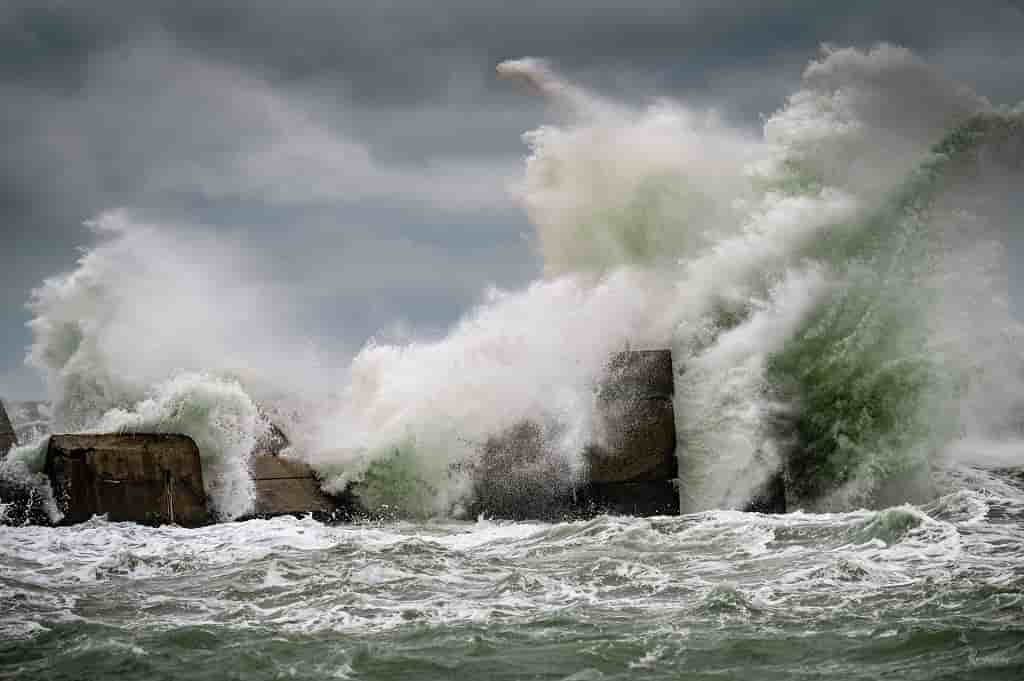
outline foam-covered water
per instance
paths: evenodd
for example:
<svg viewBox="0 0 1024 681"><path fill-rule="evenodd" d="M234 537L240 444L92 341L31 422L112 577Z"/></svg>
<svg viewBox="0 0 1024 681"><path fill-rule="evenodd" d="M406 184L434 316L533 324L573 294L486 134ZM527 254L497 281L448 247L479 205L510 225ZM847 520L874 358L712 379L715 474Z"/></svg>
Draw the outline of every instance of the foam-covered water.
<svg viewBox="0 0 1024 681"><path fill-rule="evenodd" d="M1015 679L1024 665L1024 561L1024 492L980 473L957 480L957 488L926 505L832 514L756 515L730 511L647 519L603 517L587 522L554 524L477 522L391 523L330 527L302 518L243 522L199 529L147 528L98 520L74 528L0 528L4 552L0 592L0 678L97 679L153 679L186 676L193 679L370 678L604 679L665 678Z"/></svg>

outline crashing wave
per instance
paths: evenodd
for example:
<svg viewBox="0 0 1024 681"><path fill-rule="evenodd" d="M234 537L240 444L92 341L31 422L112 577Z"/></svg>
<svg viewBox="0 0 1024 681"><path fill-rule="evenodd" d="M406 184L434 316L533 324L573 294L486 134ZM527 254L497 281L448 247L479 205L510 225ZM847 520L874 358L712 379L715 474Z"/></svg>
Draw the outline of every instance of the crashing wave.
<svg viewBox="0 0 1024 681"><path fill-rule="evenodd" d="M537 59L505 62L498 72L520 79L557 104L564 120L525 135L531 152L518 193L534 227L545 276L519 291L492 291L439 341L366 345L335 384L325 386L321 360L290 329L256 274L239 267L236 249L216 241L197 242L163 226L139 224L126 213L107 214L93 225L104 237L71 274L47 281L34 295L30 362L48 377L58 428L182 430L196 436L224 515L238 515L252 493L242 463L261 426L255 402L279 415L296 452L317 468L334 491L362 479L373 504L407 515L456 515L472 501L472 486L458 471L481 456L481 443L524 422L543 423L548 469L578 475L583 449L593 435L593 396L609 355L628 347L672 347L677 361L676 400L684 510L740 507L783 466L803 505L841 508L883 504L929 493L928 471L970 442L1019 441L1024 400L1020 330L1007 305L1005 234L1021 214L1008 209L1021 176L1021 113L1003 112L902 48L882 45L870 50L828 48L805 70L802 88L765 121L761 137L729 126L713 114L667 99L639 109L591 94Z"/></svg>

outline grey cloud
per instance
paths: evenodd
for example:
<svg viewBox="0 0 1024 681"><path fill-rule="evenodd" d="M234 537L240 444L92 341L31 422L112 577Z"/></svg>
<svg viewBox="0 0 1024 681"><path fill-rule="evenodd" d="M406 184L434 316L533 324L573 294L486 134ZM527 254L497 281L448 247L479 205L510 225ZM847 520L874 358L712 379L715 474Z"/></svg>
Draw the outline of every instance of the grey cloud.
<svg viewBox="0 0 1024 681"><path fill-rule="evenodd" d="M806 53L822 41L865 43L887 40L926 51L972 36L1007 45L1020 38L1021 10L1005 0L908 2L821 3L810 0L735 2L640 0L628 3L593 0L560 3L444 0L430 3L365 3L324 1L183 3L166 0L104 2L100 7L37 1L14 3L4 20L15 57L7 59L10 68L49 70L44 65L55 63L59 72L100 48L135 40L146 32L163 32L218 61L248 64L273 80L294 81L329 79L343 86L353 98L381 108L447 97L454 65L468 63L481 75L502 59L527 55L546 56L576 71L594 66L665 69L675 63L690 63L691 79L699 79L703 68L761 60L785 53Z"/></svg>
<svg viewBox="0 0 1024 681"><path fill-rule="evenodd" d="M53 0L9 0L0 9L0 194L0 329L0 393L27 394L34 379L19 365L28 337L24 301L43 277L70 268L88 236L79 225L99 212L122 205L171 223L192 224L247 240L274 280L291 288L318 334L353 344L398 318L417 328L441 328L474 302L487 283L516 287L536 274L525 218L503 192L525 152L519 136L545 119L544 104L493 78L496 62L522 56L546 57L579 81L633 102L667 94L719 109L725 118L755 129L759 115L779 108L822 41L865 45L884 40L907 45L1000 104L1022 100L1024 14L1018 4L996 0L824 3L807 0L732 1L684 0L509 2L498 0L440 0L432 3L239 0L193 3L164 0L110 0L98 4Z"/></svg>
<svg viewBox="0 0 1024 681"><path fill-rule="evenodd" d="M142 194L193 193L219 198L236 196L258 202L295 204L352 202L370 198L415 199L448 210L488 208L508 202L506 187L514 172L513 159L462 159L438 153L422 164L387 162L376 158L373 150L334 123L341 117L320 111L301 94L275 91L268 83L235 67L212 64L163 41L111 52L96 63L87 98L78 107L77 117L98 122L106 108L112 106L129 113L115 129L99 129L101 149L117 147L127 169L143 168L142 176L120 178L123 185L137 180Z"/></svg>

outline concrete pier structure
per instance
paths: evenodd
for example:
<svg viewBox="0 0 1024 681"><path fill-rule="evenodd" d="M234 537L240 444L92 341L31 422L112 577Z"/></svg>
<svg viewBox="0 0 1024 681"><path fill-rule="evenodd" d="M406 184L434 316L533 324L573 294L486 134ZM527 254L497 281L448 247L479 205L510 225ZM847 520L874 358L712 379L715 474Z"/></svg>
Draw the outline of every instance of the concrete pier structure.
<svg viewBox="0 0 1024 681"><path fill-rule="evenodd" d="M612 357L595 396L595 441L582 452L586 463L581 476L574 477L560 456L546 450L541 426L526 421L488 440L482 447L480 464L473 470L475 502L468 511L504 518L557 520L568 517L585 517L606 513L646 516L679 514L677 479L676 438L673 401L674 381L671 351L665 350L620 352Z"/></svg>
<svg viewBox="0 0 1024 681"><path fill-rule="evenodd" d="M289 438L281 428L271 422L266 434L258 442L252 454L250 469L256 488L255 508L249 517L266 518L288 515L302 515L311 514L316 518L324 520L344 519L351 516L351 494L341 498L330 497L321 490L320 482L309 465L281 455L292 445Z"/></svg>
<svg viewBox="0 0 1024 681"><path fill-rule="evenodd" d="M199 451L193 440L185 435L147 434L65 434L52 436L49 441L44 472L49 479L58 511L63 514L61 525L83 522L96 515L106 515L110 521L152 525L171 524L199 526L210 522ZM323 493L310 466L277 455L288 443L282 432L274 427L272 439L257 446L250 465L256 491L255 506L248 518L311 514L321 520L346 519L356 515L354 499L349 494L335 499ZM38 489L24 483L0 480L0 499L7 507L0 521L9 524L51 524Z"/></svg>
<svg viewBox="0 0 1024 681"><path fill-rule="evenodd" d="M648 350L619 353L612 357L596 398L596 440L585 452L588 467L586 484L581 491L584 501L596 511L636 515L679 514L678 473L674 408L673 404L674 384L672 355L670 350Z"/></svg>
<svg viewBox="0 0 1024 681"><path fill-rule="evenodd" d="M11 422L6 411L2 400L0 400L0 458L4 457L10 449L18 444L18 440Z"/></svg>
<svg viewBox="0 0 1024 681"><path fill-rule="evenodd" d="M251 465L252 474L256 487L256 498L253 516L265 518L286 515L300 515L311 514L315 517L323 519L333 519L340 511L344 510L339 502L323 493L318 480L310 467L302 463L273 455L264 454L253 457Z"/></svg>
<svg viewBox="0 0 1024 681"><path fill-rule="evenodd" d="M88 434L84 435L56 435L51 437L46 462L46 472L50 479L58 509L64 514L62 524L80 523L98 514L106 514L110 521L126 521L151 525L170 524L197 526L209 522L199 451L192 439L182 435L128 434Z"/></svg>
<svg viewBox="0 0 1024 681"><path fill-rule="evenodd" d="M584 460L583 470L569 464L562 452L554 451L541 424L525 421L481 443L480 461L470 466L476 500L465 510L502 518L555 520L609 513L645 516L679 514L678 474L673 396L674 382L671 351L665 350L620 352L609 359L606 373L594 390L593 442L580 453ZM52 435L44 466L65 524L81 522L102 513L111 520L156 524L201 525L210 522L198 449L189 437L182 435L113 434ZM274 426L256 447L249 464L257 492L251 518L309 514L324 520L343 520L368 515L359 498L359 486L340 496L326 495L310 466L282 455L291 444L283 431ZM5 417L0 423L0 436L15 437Z"/></svg>

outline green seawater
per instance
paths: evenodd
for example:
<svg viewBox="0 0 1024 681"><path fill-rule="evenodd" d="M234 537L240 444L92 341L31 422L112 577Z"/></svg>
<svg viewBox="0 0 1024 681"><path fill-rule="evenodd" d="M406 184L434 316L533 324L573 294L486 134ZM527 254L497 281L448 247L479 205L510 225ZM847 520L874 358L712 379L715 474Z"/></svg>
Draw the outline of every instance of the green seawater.
<svg viewBox="0 0 1024 681"><path fill-rule="evenodd" d="M560 524L490 522L378 523L330 527L309 519L259 520L198 529L152 528L96 520L73 528L0 527L0 679L94 680L447 679L1024 679L1024 492L1005 479L963 471L949 480L946 492L927 505L833 514L761 515L727 511L648 519L614 517Z"/></svg>

